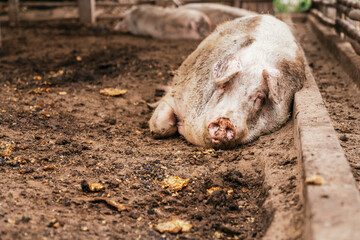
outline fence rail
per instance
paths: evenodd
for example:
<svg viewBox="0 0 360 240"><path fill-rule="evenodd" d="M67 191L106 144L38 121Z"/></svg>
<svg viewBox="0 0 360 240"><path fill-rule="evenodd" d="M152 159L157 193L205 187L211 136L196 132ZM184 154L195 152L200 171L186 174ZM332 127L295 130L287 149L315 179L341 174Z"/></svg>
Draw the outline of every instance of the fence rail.
<svg viewBox="0 0 360 240"><path fill-rule="evenodd" d="M350 42L355 52L360 56L360 2L356 0L313 0L314 4L313 9L311 9L311 13L322 23L328 26L333 27L340 36L345 36L346 40Z"/></svg>
<svg viewBox="0 0 360 240"><path fill-rule="evenodd" d="M8 20L11 26L17 25L20 20L20 9L23 7L63 7L79 7L79 18L82 23L93 23L95 20L95 7L129 7L133 5L144 4L153 4L168 5L175 2L172 0L136 0L114 1L107 0L105 1L85 0L51 1L27 1L21 2L18 0L9 0L6 2L0 2L0 6L4 7L8 7ZM205 2L212 2L225 4L243 8L254 11L268 13L273 13L272 0L206 0ZM97 18L110 19L123 18L123 13L116 16L111 16L108 14L103 14ZM182 0L183 3L195 3L202 2L201 0ZM31 21L36 21L39 19L31 19ZM0 21L6 21L2 17ZM65 19L74 19L68 17ZM40 21L44 21L43 17ZM50 18L47 20L54 20Z"/></svg>

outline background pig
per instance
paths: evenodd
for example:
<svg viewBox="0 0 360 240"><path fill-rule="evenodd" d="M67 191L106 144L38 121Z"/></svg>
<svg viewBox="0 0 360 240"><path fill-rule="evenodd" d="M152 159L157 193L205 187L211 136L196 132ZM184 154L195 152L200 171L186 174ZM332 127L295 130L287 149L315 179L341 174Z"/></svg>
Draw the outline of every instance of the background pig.
<svg viewBox="0 0 360 240"><path fill-rule="evenodd" d="M122 30L125 28L134 35L143 35L161 39L202 39L210 33L210 27L211 23L208 17L204 13L190 9L166 8L158 6L146 5L141 5L137 6L133 6L130 10L126 12L124 20L114 28L117 30Z"/></svg>
<svg viewBox="0 0 360 240"><path fill-rule="evenodd" d="M211 26L212 30L218 25L226 21L232 20L236 18L253 15L257 14L256 13L251 11L239 8L224 5L212 3L190 3L192 4L187 4L180 7L180 9L189 9L196 10L202 12L208 16L210 20L212 25Z"/></svg>
<svg viewBox="0 0 360 240"><path fill-rule="evenodd" d="M178 132L194 145L219 148L227 148L251 141L261 135L275 130L285 123L289 117L294 93L300 89L305 78L304 67L304 57L301 49L287 25L274 17L267 15L258 15L236 19L225 23L221 25L199 45L197 49L183 62L174 77L170 91L164 96L155 110L149 122L150 129L154 137L168 137Z"/></svg>

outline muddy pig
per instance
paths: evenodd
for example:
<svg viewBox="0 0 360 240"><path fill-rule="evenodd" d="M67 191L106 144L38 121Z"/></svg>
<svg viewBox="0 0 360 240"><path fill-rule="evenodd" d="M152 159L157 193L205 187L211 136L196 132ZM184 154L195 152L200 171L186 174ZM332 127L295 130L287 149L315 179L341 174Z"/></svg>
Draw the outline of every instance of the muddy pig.
<svg viewBox="0 0 360 240"><path fill-rule="evenodd" d="M115 30L119 30L124 31L125 29L135 35L139 35L150 36L154 38L165 39L202 39L210 34L211 23L208 17L203 13L196 10L188 9L170 8L166 8L158 6L146 5L141 5L137 6L134 6L126 12L124 19L121 23L115 26Z"/></svg>
<svg viewBox="0 0 360 240"><path fill-rule="evenodd" d="M232 20L236 18L253 15L257 14L256 13L251 11L235 7L212 3L192 3L181 6L180 9L191 9L196 10L202 12L208 16L210 20L212 25L211 26L212 30L218 25L226 21Z"/></svg>
<svg viewBox="0 0 360 240"><path fill-rule="evenodd" d="M294 93L301 88L305 78L304 61L303 51L292 34L288 26L283 22L269 15L256 15L236 19L218 26L214 32L201 42L195 51L189 55L176 72L170 89L160 101L149 122L151 132L155 138L170 137L178 132L186 138L192 144L206 147L223 148L230 148L253 140L263 134L267 134L281 127L289 119Z"/></svg>

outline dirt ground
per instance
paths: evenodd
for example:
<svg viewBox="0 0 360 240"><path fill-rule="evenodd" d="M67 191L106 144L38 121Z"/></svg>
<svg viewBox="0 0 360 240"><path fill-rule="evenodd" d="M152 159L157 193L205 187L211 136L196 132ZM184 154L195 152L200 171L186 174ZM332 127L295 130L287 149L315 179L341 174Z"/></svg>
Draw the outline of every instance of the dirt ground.
<svg viewBox="0 0 360 240"><path fill-rule="evenodd" d="M302 34L300 40L308 59L310 65L313 70L314 76L330 116L334 127L338 135L341 145L350 164L358 188L360 191L360 92L359 88L346 73L342 70L341 65L327 50L317 39L315 34ZM312 32L311 27L307 25L300 25L295 29L299 32Z"/></svg>
<svg viewBox="0 0 360 240"><path fill-rule="evenodd" d="M2 24L3 45L0 52L0 239L256 239L261 239L266 233L277 239L302 239L303 219L302 180L294 145L292 120L275 133L261 137L252 143L230 150L203 149L192 145L179 136L162 140L152 140L147 124L152 112L147 103L157 102L162 93L156 86L167 84L180 64L198 45L199 41L163 41L117 33L110 30L113 23L103 22L91 28L67 21L32 24L26 23L14 29ZM316 71L316 66L327 66L329 54L313 43L314 39L305 32L300 32L307 53L315 52L309 60ZM157 225L174 217L187 221L193 226L189 232L177 233L161 233L156 230ZM164 186L163 182L169 175L189 179L187 186L177 191ZM117 97L103 96L99 91L110 86L128 90L124 95ZM83 180L101 184L106 188L99 192L85 192L80 185ZM126 207L122 210L103 202L109 200ZM345 144L352 143L352 135L348 134ZM212 194L207 192L213 187L219 187ZM329 69L335 61L330 58ZM336 64L335 74L341 71ZM319 64L317 58L326 59Z"/></svg>

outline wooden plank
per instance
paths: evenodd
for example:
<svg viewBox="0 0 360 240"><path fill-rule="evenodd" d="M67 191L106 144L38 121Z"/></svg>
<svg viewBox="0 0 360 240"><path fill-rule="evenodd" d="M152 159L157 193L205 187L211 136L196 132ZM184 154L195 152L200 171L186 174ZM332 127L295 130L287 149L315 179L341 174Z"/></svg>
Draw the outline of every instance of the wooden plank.
<svg viewBox="0 0 360 240"><path fill-rule="evenodd" d="M95 22L95 0L78 0L79 8L79 14L80 22L86 24L94 24Z"/></svg>
<svg viewBox="0 0 360 240"><path fill-rule="evenodd" d="M77 6L77 3L75 2L59 2L53 1L55 2L24 2L20 3L20 6L29 7L58 7L73 6Z"/></svg>
<svg viewBox="0 0 360 240"><path fill-rule="evenodd" d="M239 8L241 8L241 4L242 6L241 1L242 0L234 0L233 2L233 6Z"/></svg>
<svg viewBox="0 0 360 240"><path fill-rule="evenodd" d="M8 0L8 10L9 22L10 26L16 26L18 24L19 20L19 0Z"/></svg>
<svg viewBox="0 0 360 240"><path fill-rule="evenodd" d="M165 6L165 0L155 0L155 5L161 6Z"/></svg>
<svg viewBox="0 0 360 240"><path fill-rule="evenodd" d="M360 33L356 27L349 22L344 19L338 18L336 18L336 23L335 27L340 31L343 32L349 37L356 41L360 42Z"/></svg>

